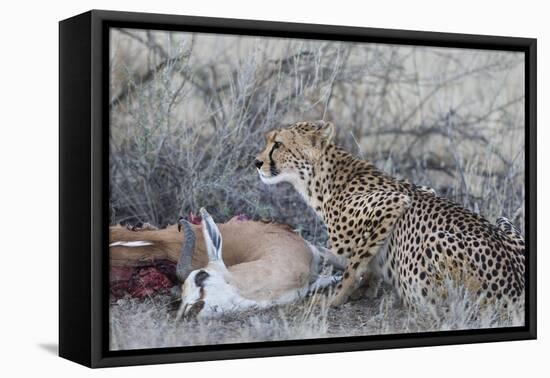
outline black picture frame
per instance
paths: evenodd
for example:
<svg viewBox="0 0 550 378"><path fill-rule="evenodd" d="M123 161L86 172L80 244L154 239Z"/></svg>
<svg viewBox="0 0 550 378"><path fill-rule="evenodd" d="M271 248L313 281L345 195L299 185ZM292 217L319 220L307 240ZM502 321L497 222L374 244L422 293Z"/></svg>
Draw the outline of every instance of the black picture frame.
<svg viewBox="0 0 550 378"><path fill-rule="evenodd" d="M288 355L487 342L534 339L536 333L536 39L320 25L214 18L94 10L59 22L59 98L60 156L59 295L59 356L90 367L101 367ZM525 53L526 181L526 314L524 327L505 328L340 338L167 348L143 350L109 351L108 344L108 188L108 143L109 113L108 100L108 31L109 27L122 27L214 33L383 43L515 51Z"/></svg>

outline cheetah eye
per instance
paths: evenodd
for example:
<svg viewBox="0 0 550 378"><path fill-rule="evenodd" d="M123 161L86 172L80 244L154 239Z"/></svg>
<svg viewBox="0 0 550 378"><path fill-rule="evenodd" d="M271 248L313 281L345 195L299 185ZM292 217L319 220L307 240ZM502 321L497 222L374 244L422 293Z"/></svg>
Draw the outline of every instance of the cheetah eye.
<svg viewBox="0 0 550 378"><path fill-rule="evenodd" d="M282 143L277 141L275 141L274 144L274 148L278 148L282 146Z"/></svg>

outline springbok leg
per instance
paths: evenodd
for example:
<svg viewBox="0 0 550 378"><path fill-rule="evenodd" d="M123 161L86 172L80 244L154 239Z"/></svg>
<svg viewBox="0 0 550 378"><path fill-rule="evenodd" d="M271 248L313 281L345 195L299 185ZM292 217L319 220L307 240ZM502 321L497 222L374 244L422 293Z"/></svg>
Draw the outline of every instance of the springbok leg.
<svg viewBox="0 0 550 378"><path fill-rule="evenodd" d="M329 275L319 275L314 282L309 285L308 295L315 292L326 288L340 282L342 278L342 274L340 272L335 274Z"/></svg>

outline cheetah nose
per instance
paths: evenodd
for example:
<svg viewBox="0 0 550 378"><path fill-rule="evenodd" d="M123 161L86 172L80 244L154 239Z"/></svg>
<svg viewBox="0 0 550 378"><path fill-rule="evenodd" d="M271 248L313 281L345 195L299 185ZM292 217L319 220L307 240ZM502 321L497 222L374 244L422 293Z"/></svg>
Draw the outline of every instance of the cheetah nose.
<svg viewBox="0 0 550 378"><path fill-rule="evenodd" d="M256 168L260 169L262 167L263 163L261 160L257 159L255 159L254 164L256 167Z"/></svg>

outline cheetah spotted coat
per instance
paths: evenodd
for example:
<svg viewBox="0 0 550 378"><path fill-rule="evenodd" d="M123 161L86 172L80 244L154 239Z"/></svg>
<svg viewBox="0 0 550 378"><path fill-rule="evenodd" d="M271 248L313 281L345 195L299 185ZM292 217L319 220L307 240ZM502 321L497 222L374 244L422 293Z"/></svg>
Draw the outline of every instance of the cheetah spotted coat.
<svg viewBox="0 0 550 378"><path fill-rule="evenodd" d="M289 127L275 130L267 134L265 150L255 160L261 179L266 183L290 182L324 221L327 227L333 253L346 259L346 267L342 281L337 285L332 305L342 305L364 280L373 283L378 276L393 285L404 302L411 305L427 300L434 302L443 295L442 283L448 277L463 283L469 291L484 296L487 300L500 299L515 302L524 294L524 238L506 218L500 218L495 225L479 215L429 191L387 175L366 161L356 158L331 142L335 127L331 123L318 121L297 123Z"/></svg>

